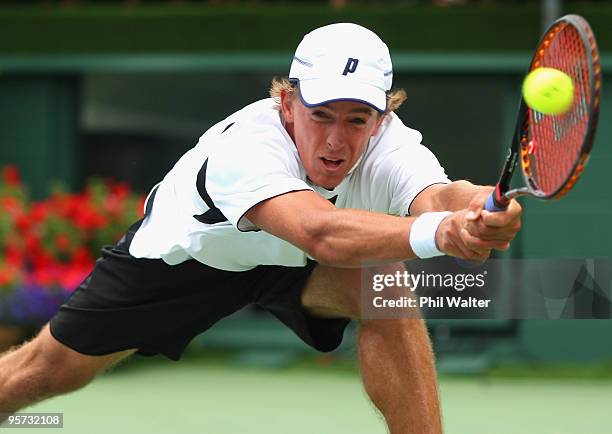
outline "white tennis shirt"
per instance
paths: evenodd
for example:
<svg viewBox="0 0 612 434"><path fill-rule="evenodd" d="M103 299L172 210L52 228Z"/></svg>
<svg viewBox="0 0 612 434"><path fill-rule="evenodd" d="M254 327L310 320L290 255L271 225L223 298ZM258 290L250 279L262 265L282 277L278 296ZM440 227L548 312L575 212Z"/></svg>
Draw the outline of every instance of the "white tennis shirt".
<svg viewBox="0 0 612 434"><path fill-rule="evenodd" d="M288 242L258 229L243 215L253 206L269 198L292 191L312 190L333 201L336 207L369 210L393 215L406 216L411 203L418 193L432 184L450 182L435 156L421 143L422 135L417 131L406 127L394 113L386 117L376 136L372 137L364 155L358 164L332 192L311 183L299 158L296 146L282 124L277 104L270 98L250 104L212 127L201 136L196 146L184 154L161 182L154 187L147 200L155 193L149 212L132 240L129 251L134 257L162 259L171 266L193 258L209 266L230 271L244 271L262 265L304 266L308 255Z"/></svg>

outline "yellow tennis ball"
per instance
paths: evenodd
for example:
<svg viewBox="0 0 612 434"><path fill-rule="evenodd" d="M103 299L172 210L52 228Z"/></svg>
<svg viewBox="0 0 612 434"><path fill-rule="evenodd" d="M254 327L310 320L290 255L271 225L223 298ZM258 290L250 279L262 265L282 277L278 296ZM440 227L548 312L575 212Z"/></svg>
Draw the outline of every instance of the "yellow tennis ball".
<svg viewBox="0 0 612 434"><path fill-rule="evenodd" d="M539 112L546 114L558 115L567 112L572 106L574 95L574 86L571 78L563 72L555 68L542 67L534 70L529 73L525 79L522 86L524 100L529 107Z"/></svg>

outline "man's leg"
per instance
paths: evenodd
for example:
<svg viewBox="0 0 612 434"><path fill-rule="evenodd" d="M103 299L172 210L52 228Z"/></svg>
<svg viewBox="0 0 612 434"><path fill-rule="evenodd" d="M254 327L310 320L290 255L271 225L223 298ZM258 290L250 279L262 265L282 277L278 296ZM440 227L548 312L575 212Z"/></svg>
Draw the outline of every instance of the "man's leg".
<svg viewBox="0 0 612 434"><path fill-rule="evenodd" d="M319 265L312 273L302 293L302 303L312 314L328 317L348 317L360 322L358 342L361 372L365 388L371 400L383 415L392 434L436 434L442 432L434 359L428 334L422 319L397 319L361 320L361 270L333 268ZM376 273L394 274L397 270L404 271L403 263L377 268Z"/></svg>
<svg viewBox="0 0 612 434"><path fill-rule="evenodd" d="M79 353L60 343L51 335L47 323L35 338L17 348L0 355L0 413L11 413L47 398L79 389L88 383L99 373L136 351L128 350L102 356L90 356ZM0 421L7 418L0 415Z"/></svg>

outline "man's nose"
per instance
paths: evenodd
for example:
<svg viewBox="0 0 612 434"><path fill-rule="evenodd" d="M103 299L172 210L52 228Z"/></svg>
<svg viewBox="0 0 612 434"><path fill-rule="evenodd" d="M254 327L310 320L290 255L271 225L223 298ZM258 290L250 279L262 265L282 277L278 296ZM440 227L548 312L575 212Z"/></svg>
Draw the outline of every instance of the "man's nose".
<svg viewBox="0 0 612 434"><path fill-rule="evenodd" d="M341 127L336 127L331 129L330 133L328 134L327 141L328 148L332 150L336 150L341 149L344 145L344 135Z"/></svg>

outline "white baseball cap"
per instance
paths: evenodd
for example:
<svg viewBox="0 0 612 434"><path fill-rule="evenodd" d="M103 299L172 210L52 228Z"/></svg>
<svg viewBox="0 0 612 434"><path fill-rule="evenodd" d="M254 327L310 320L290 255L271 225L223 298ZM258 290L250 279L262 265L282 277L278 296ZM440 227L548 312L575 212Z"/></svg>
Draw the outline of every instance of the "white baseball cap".
<svg viewBox="0 0 612 434"><path fill-rule="evenodd" d="M386 91L390 90L393 76L391 59L387 45L372 31L353 23L337 23L318 28L305 35L296 50L289 73L289 79L298 81L299 93L305 106L311 107L339 100L350 100L365 103L383 113L386 109Z"/></svg>

